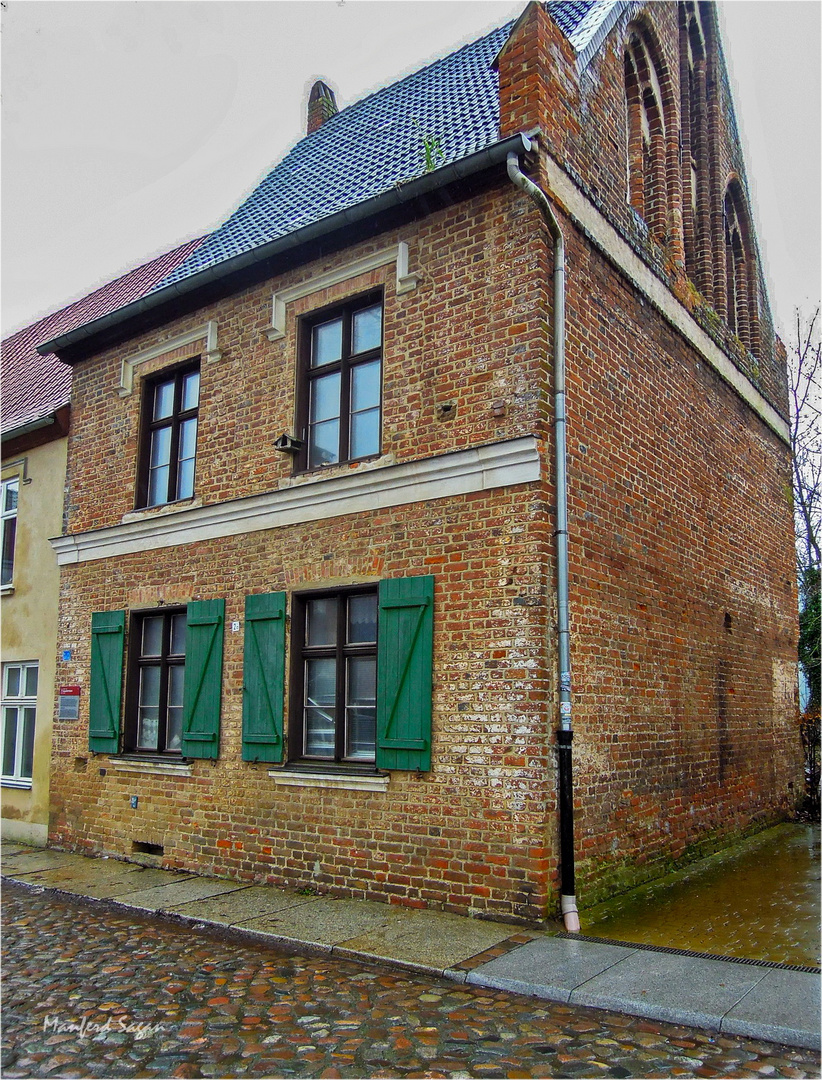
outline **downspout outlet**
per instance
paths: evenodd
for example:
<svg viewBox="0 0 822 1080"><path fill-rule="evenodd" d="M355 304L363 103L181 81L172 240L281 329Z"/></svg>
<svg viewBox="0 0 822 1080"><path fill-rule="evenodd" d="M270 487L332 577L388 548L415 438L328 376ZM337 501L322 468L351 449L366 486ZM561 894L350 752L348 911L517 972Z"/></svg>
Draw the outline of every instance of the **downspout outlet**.
<svg viewBox="0 0 822 1080"><path fill-rule="evenodd" d="M579 933L580 929L580 924L575 895L567 895L561 894L561 911L565 928L568 933Z"/></svg>

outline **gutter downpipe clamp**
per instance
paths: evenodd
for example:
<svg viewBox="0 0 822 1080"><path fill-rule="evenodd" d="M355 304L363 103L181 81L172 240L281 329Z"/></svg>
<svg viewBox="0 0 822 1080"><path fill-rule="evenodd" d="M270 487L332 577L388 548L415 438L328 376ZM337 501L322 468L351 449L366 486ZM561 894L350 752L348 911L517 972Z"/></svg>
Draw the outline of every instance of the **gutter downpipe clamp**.
<svg viewBox="0 0 822 1080"><path fill-rule="evenodd" d="M566 931L578 934L580 926L576 902L573 823L572 740L568 545L565 382L565 250L563 234L545 193L520 170L518 154L510 152L507 157L507 172L512 183L529 196L537 206L554 240L554 422L555 432L557 591L559 694L558 764L559 782L561 892L561 910ZM527 151L532 149L531 140L523 134L523 143Z"/></svg>

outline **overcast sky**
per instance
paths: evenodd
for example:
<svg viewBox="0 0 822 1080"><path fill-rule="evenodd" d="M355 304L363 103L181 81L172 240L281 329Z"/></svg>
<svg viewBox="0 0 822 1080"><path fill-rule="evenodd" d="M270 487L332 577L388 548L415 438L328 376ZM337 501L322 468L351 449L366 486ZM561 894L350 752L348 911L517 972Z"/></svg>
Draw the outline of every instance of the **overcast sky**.
<svg viewBox="0 0 822 1080"><path fill-rule="evenodd" d="M4 336L187 239L207 232L221 222L303 133L307 88L320 76L335 89L340 108L520 13L526 4L488 0L256 0L59 0L4 0L2 18L2 331ZM725 0L719 5L760 239L775 315L785 331L795 306L814 307L820 300L820 12L819 0Z"/></svg>

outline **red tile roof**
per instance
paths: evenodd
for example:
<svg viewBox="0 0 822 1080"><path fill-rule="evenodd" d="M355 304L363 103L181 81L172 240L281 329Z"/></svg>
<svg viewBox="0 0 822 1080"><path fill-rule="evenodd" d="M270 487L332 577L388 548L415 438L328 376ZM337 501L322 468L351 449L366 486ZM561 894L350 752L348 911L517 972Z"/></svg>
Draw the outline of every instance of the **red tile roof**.
<svg viewBox="0 0 822 1080"><path fill-rule="evenodd" d="M69 402L72 375L71 368L63 363L53 353L41 357L36 350L37 345L92 321L142 297L181 263L202 243L202 237L184 244L112 281L79 300L6 338L1 345L0 374L2 378L2 401L0 405L0 429L5 433L50 415Z"/></svg>

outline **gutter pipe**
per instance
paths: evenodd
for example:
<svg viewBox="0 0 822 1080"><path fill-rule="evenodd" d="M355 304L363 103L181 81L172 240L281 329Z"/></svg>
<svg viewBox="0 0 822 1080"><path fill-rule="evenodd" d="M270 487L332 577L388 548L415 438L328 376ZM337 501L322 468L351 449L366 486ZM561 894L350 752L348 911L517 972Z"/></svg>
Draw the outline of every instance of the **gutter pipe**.
<svg viewBox="0 0 822 1080"><path fill-rule="evenodd" d="M507 172L512 183L529 196L539 209L554 241L554 327L553 342L554 364L554 408L556 495L557 609L558 617L559 721L557 733L558 747L561 890L561 910L566 931L578 934L580 927L575 891L573 811L572 744L569 595L566 446L565 373L565 246L562 232L545 193L520 170L518 153L510 152L507 157Z"/></svg>

